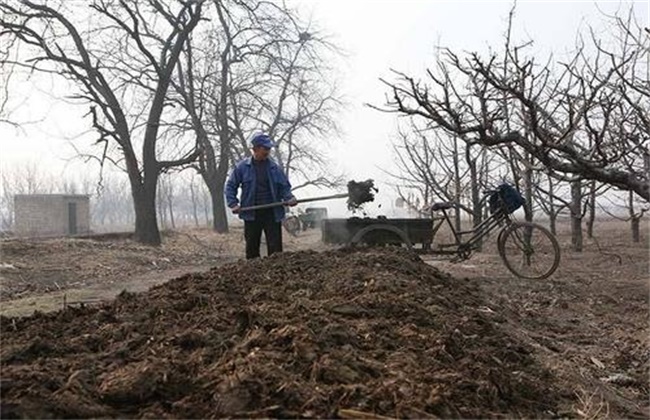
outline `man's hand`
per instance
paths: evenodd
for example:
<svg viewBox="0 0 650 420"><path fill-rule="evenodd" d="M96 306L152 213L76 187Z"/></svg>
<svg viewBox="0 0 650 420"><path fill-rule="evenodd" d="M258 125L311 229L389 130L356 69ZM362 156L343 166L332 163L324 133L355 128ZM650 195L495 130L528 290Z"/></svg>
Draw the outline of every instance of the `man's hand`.
<svg viewBox="0 0 650 420"><path fill-rule="evenodd" d="M241 209L240 205L236 205L232 207L231 206L231 210L233 214L238 214L240 211L240 207Z"/></svg>
<svg viewBox="0 0 650 420"><path fill-rule="evenodd" d="M294 197L290 199L290 200L286 202L287 205L292 207L297 205L298 203L296 198Z"/></svg>

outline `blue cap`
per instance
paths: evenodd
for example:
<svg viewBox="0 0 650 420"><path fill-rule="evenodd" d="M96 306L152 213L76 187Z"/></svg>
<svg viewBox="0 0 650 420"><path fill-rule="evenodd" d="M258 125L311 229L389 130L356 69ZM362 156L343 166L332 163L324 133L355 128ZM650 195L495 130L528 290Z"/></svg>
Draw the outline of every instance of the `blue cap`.
<svg viewBox="0 0 650 420"><path fill-rule="evenodd" d="M255 147L256 146L260 146L265 148L270 149L275 146L274 143L268 135L264 134L258 134L251 140L251 144Z"/></svg>

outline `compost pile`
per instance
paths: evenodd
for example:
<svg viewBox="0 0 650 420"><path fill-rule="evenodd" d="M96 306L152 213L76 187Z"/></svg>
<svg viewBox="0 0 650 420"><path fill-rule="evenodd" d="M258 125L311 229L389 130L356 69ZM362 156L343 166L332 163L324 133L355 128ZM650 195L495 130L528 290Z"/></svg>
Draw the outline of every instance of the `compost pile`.
<svg viewBox="0 0 650 420"><path fill-rule="evenodd" d="M270 417L362 417L366 416L429 417L554 417L558 398L551 376L529 355L529 350L499 327L503 319L485 307L475 285L443 274L406 250L389 248L276 254L264 259L230 264L205 273L188 274L141 294L122 293L116 300L99 308L71 308L52 314L36 314L27 318L2 318L1 383L1 417L145 417L149 418Z"/></svg>
<svg viewBox="0 0 650 420"><path fill-rule="evenodd" d="M370 179L360 182L356 182L352 180L348 182L347 186L348 190L348 198L347 203L348 209L354 212L362 207L363 204L374 201L374 193L378 192L378 188L374 187L374 180Z"/></svg>

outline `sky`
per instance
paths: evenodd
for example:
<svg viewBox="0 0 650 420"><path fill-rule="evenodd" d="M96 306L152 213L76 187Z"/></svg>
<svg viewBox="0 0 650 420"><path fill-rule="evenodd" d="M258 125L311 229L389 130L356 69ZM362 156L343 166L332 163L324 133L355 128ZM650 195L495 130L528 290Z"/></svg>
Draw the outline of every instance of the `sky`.
<svg viewBox="0 0 650 420"><path fill-rule="evenodd" d="M434 63L436 46L448 47L455 51L477 51L482 53L502 45L512 1L364 0L287 0L288 4L298 7L304 16L310 17L323 32L347 54L336 62L341 90L347 104L338 117L341 134L329 139L328 152L333 159L332 168L334 172L343 172L353 180L375 179L379 189L376 205L366 206L370 215L400 216L401 210L394 207L396 196L384 171L393 167L391 142L396 132L396 117L369 108L365 104L383 105L388 91L379 78L391 79L391 69L417 75ZM81 109L72 109L64 103L52 103L49 99L49 89L61 92L66 88L49 80L40 81L40 90L20 98L21 107L14 116L20 119L35 121L21 131L0 123L0 168L10 168L25 162L34 163L66 176L80 170L82 164L68 161L74 154L71 142L90 141L91 137L80 137L81 131L76 123L86 111ZM602 21L601 12L625 11L632 4L642 24L650 27L650 0L630 2L610 1L531 1L519 0L517 4L514 26L515 40L533 40L535 53L544 58L552 50L557 58L574 46L578 31L590 25L598 29ZM332 216L343 216L347 214L344 200L321 202L328 207ZM325 195L342 191L304 190L298 198ZM20 92L34 92L27 85Z"/></svg>

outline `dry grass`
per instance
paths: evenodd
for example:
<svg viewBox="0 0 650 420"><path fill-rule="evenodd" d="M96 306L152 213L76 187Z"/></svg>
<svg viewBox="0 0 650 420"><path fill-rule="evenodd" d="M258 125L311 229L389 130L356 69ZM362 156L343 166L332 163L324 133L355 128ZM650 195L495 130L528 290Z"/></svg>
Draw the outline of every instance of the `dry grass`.
<svg viewBox="0 0 650 420"><path fill-rule="evenodd" d="M610 418L610 414L609 405L598 391L589 392L580 386L575 393L577 402L574 406L574 410L573 411L578 418L586 420L594 420Z"/></svg>

